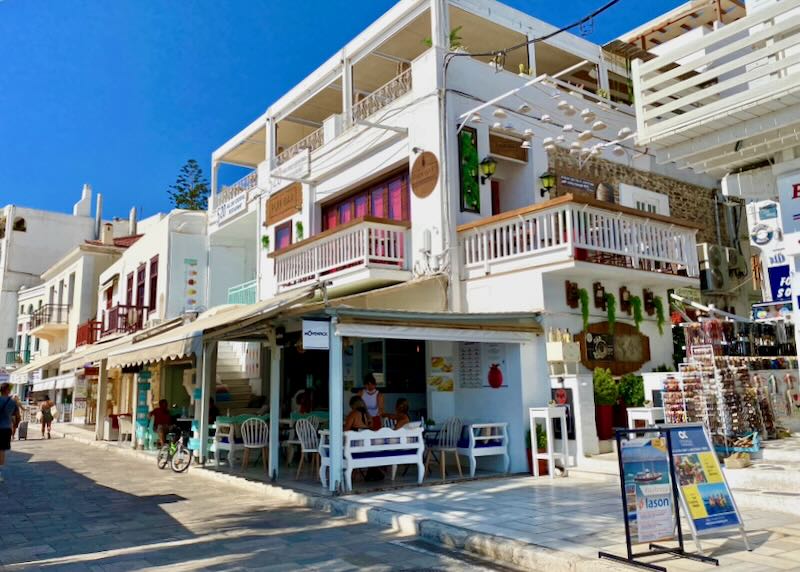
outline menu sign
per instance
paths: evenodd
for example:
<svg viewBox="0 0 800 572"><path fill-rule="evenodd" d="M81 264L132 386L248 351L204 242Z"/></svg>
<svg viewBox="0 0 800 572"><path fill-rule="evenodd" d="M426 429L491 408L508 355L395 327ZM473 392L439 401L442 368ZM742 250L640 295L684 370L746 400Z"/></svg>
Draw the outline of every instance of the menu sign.
<svg viewBox="0 0 800 572"><path fill-rule="evenodd" d="M419 198L426 198L432 193L438 182L439 176L439 162L434 154L426 151L420 154L414 162L411 171L411 186L413 194Z"/></svg>
<svg viewBox="0 0 800 572"><path fill-rule="evenodd" d="M266 213L266 221L268 225L272 225L282 220L302 211L302 205L303 201L302 194L302 184L297 182L290 185L284 189L271 195L267 202Z"/></svg>

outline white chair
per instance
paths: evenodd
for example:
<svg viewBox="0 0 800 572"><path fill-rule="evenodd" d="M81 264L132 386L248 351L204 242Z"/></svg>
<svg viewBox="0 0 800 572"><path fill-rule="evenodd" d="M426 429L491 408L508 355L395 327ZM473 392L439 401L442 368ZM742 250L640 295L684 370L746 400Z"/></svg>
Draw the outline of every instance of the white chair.
<svg viewBox="0 0 800 572"><path fill-rule="evenodd" d="M248 466L250 450L257 449L261 451L263 465L265 473L267 471L268 439L268 424L263 420L255 418L247 419L242 425L241 429L244 451L242 463L242 471Z"/></svg>
<svg viewBox="0 0 800 572"><path fill-rule="evenodd" d="M215 424L215 431L213 447L215 466L219 467L220 455L221 451L227 451L227 458L229 466L233 469L236 452L244 449L243 443L236 443L235 432L235 424L231 421L223 421L218 418Z"/></svg>
<svg viewBox="0 0 800 572"><path fill-rule="evenodd" d="M435 453L439 453L438 461L441 467L442 481L446 476L446 453L450 452L454 456L458 470L459 476L463 477L462 471L459 458L457 445L461 435L463 423L461 419L457 417L451 417L444 422L435 443L428 448L425 469L427 474L431 459Z"/></svg>
<svg viewBox="0 0 800 572"><path fill-rule="evenodd" d="M317 429L312 421L313 420L319 421L316 417L298 420L295 426L295 430L297 435L300 446L300 460L295 478L298 479L302 470L306 454L312 454L312 469L319 471L319 441Z"/></svg>
<svg viewBox="0 0 800 572"><path fill-rule="evenodd" d="M123 441L127 440L125 436L133 437L133 420L126 416L119 416L118 419L119 430L118 433L118 444L122 444Z"/></svg>

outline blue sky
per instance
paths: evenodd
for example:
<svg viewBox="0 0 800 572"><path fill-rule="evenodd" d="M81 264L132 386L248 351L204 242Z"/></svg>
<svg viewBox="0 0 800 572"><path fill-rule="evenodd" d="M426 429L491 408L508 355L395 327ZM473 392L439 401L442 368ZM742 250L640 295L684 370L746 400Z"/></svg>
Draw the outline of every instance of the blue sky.
<svg viewBox="0 0 800 572"><path fill-rule="evenodd" d="M169 208L166 190L187 158L197 158L208 177L211 152L264 111L269 104L293 86L393 4L394 0L194 0L190 1L122 0L0 0L0 206L9 203L65 211L78 199L84 181L104 195L106 216L126 215L130 206L138 206L146 215ZM623 0L596 21L590 40L602 43L680 4L679 0ZM506 0L506 3L556 25L565 25L598 8L605 0Z"/></svg>

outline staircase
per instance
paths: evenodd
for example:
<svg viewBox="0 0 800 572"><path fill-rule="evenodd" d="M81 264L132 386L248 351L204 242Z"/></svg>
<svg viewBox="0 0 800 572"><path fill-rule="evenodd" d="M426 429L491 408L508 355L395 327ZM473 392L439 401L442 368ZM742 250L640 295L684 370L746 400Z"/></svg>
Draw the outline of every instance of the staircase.
<svg viewBox="0 0 800 572"><path fill-rule="evenodd" d="M252 397L252 391L250 383L250 379L245 367L245 352L246 344L235 342L220 342L218 347L216 381L217 386L223 385L228 388L229 400L223 400L220 396L217 400L217 405L222 415L237 415L243 413L255 412L247 407Z"/></svg>

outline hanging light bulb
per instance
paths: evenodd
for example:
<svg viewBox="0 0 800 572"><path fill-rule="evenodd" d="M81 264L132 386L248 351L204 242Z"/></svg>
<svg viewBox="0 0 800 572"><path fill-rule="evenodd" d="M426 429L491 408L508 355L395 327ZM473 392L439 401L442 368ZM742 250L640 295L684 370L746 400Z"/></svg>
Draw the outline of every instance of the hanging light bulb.
<svg viewBox="0 0 800 572"><path fill-rule="evenodd" d="M477 112L473 114L471 121L474 123L481 123L482 119L479 113L478 114Z"/></svg>
<svg viewBox="0 0 800 572"><path fill-rule="evenodd" d="M524 135L529 138L533 138L534 136L535 135L533 130L529 128L528 128L523 131Z"/></svg>
<svg viewBox="0 0 800 572"><path fill-rule="evenodd" d="M563 125L562 130L564 132L569 132L574 131L574 127L573 125L568 123L568 124Z"/></svg>
<svg viewBox="0 0 800 572"><path fill-rule="evenodd" d="M617 145L612 148L612 153L616 156L621 156L625 154L625 149L621 146Z"/></svg>
<svg viewBox="0 0 800 572"><path fill-rule="evenodd" d="M592 137L592 132L588 130L584 130L578 135L578 139L582 141L587 141L591 139Z"/></svg>
<svg viewBox="0 0 800 572"><path fill-rule="evenodd" d="M564 114L569 117L573 116L577 113L577 109L574 106L570 105L565 111L564 109Z"/></svg>
<svg viewBox="0 0 800 572"><path fill-rule="evenodd" d="M529 113L531 110L531 106L527 103L523 103L518 107L518 111L521 113Z"/></svg>
<svg viewBox="0 0 800 572"><path fill-rule="evenodd" d="M494 109L493 114L494 117L499 119L503 119L507 118L507 113L501 108L498 108Z"/></svg>
<svg viewBox="0 0 800 572"><path fill-rule="evenodd" d="M521 148L525 149L529 149L531 148L531 144L530 141L526 140L524 140L521 145Z"/></svg>
<svg viewBox="0 0 800 572"><path fill-rule="evenodd" d="M559 110L564 111L568 110L571 106L569 102L563 99L558 102L557 106Z"/></svg>
<svg viewBox="0 0 800 572"><path fill-rule="evenodd" d="M552 123L552 119L550 115L548 114L543 114L540 119L543 123Z"/></svg>
<svg viewBox="0 0 800 572"><path fill-rule="evenodd" d="M581 116L583 120L587 123L591 123L592 122L596 119L596 115L594 112L587 108L586 108L581 111Z"/></svg>
<svg viewBox="0 0 800 572"><path fill-rule="evenodd" d="M601 120L596 120L592 125L592 131L601 131L607 128L607 124Z"/></svg>
<svg viewBox="0 0 800 572"><path fill-rule="evenodd" d="M618 132L618 138L622 139L627 137L631 135L632 134L632 130L631 129L627 127L622 127Z"/></svg>
<svg viewBox="0 0 800 572"><path fill-rule="evenodd" d="M547 137L543 139L542 144L546 147L552 145L554 145L554 138L552 137Z"/></svg>

